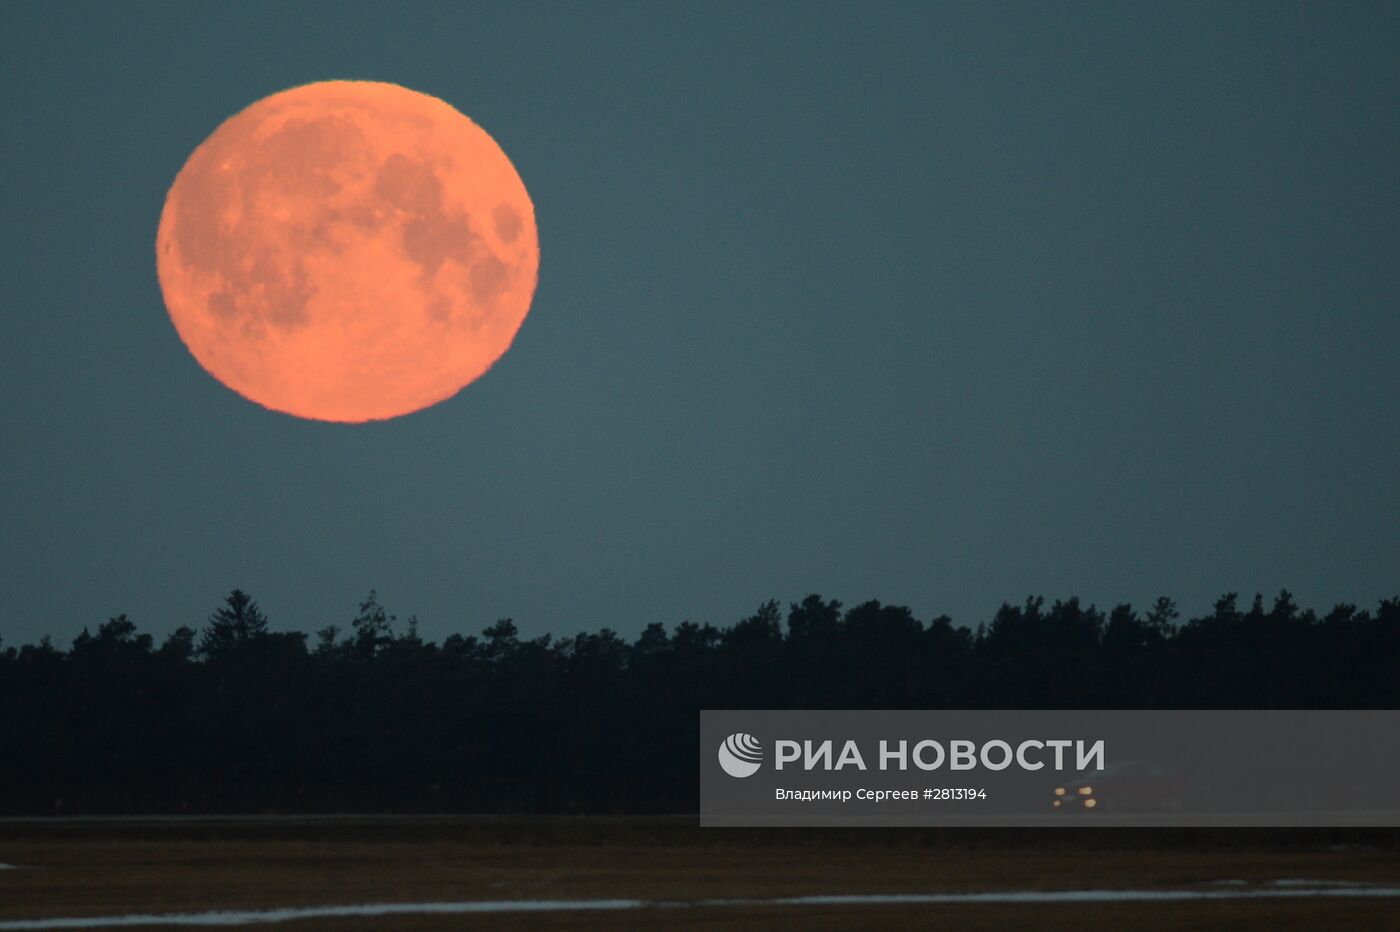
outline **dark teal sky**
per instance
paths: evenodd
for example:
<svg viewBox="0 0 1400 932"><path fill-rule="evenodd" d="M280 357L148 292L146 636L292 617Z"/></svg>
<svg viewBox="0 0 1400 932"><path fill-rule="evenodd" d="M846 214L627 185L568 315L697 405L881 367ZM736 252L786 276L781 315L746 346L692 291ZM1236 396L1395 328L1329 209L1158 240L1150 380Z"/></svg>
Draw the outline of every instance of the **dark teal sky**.
<svg viewBox="0 0 1400 932"><path fill-rule="evenodd" d="M0 12L0 217L0 528L0 634L8 644L52 633L58 642L121 611L156 633L203 620L231 586L250 590L281 628L346 623L367 588L434 639L512 615L528 635L610 625L631 636L649 621L733 621L768 597L879 598L972 624L1030 592L1110 603L1173 594L1193 613L1224 591L1291 588L1304 605L1373 600L1400 591L1400 7L1393 4L561 4L25 4ZM185 352L165 314L154 272L154 236L164 194L187 155L225 118L269 92L330 77L387 80L444 98L482 124L511 156L536 201L543 262L533 311L503 362L453 400L398 421L353 427L306 422L260 409L219 385Z"/></svg>

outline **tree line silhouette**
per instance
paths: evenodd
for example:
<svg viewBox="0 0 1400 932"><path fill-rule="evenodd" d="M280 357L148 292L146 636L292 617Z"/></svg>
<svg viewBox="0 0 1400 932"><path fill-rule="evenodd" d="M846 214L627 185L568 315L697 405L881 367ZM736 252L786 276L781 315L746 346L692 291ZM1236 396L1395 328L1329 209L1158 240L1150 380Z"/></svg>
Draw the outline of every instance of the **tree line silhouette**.
<svg viewBox="0 0 1400 932"><path fill-rule="evenodd" d="M631 643L609 628L565 638L521 638L513 620L503 618L477 635L453 634L438 644L420 639L414 619L401 628L371 590L345 630L275 631L249 594L234 589L201 630L181 626L159 645L123 614L80 634L66 652L49 642L0 648L0 812L9 814L179 812L694 812L698 801L698 710L711 708L1395 708L1400 700L1400 598L1384 600L1373 613L1344 603L1322 616L1297 606L1288 591L1241 609L1235 593L1219 598L1210 614L1182 622L1172 599L1160 598L1144 613L1122 604L1106 613L1075 598L1048 604L1040 596L1001 606L992 620L972 631L941 615L924 624L905 607L870 601L848 608L813 594L783 609L775 600L726 628L686 621L669 630L654 622Z"/></svg>

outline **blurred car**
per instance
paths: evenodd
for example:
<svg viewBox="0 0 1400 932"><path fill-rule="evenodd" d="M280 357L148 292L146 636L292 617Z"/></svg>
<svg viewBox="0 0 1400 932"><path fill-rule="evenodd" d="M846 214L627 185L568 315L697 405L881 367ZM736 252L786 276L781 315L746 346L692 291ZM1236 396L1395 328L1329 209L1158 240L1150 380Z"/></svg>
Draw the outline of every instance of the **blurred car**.
<svg viewBox="0 0 1400 932"><path fill-rule="evenodd" d="M1093 775L1055 787L1052 799L1052 808L1060 812L1158 811L1175 812L1181 811L1184 789L1180 774L1170 768L1149 761L1124 761L1114 763Z"/></svg>

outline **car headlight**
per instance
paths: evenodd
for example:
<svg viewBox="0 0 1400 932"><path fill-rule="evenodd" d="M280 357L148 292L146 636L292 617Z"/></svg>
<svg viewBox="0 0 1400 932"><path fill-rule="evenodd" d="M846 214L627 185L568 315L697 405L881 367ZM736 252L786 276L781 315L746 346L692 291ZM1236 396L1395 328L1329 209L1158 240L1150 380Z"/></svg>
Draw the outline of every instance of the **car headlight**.
<svg viewBox="0 0 1400 932"><path fill-rule="evenodd" d="M1083 796L1088 796L1092 795L1093 791L1092 786L1083 786L1078 789L1078 793Z"/></svg>
<svg viewBox="0 0 1400 932"><path fill-rule="evenodd" d="M1086 798L1084 801L1085 808L1093 809L1097 804L1097 800L1090 798Z"/></svg>
<svg viewBox="0 0 1400 932"><path fill-rule="evenodd" d="M1054 791L1055 796L1060 797L1066 795L1066 789L1063 787L1057 787Z"/></svg>

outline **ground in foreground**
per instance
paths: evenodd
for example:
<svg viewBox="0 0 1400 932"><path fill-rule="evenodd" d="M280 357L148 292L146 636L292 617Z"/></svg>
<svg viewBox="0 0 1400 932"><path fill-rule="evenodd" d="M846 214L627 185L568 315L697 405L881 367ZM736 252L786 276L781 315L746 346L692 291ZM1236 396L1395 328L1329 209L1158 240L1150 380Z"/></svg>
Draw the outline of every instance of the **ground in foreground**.
<svg viewBox="0 0 1400 932"><path fill-rule="evenodd" d="M1033 830L701 830L691 818L490 818L430 817L0 822L0 863L16 866L0 872L0 930L8 920L384 903L622 899L671 904L616 912L557 910L530 913L301 919L276 927L299 931L336 928L439 929L453 924L478 928L696 928L729 923L752 927L860 928L930 925L958 928L1175 928L1201 926L1271 929L1284 926L1400 928L1400 898L1362 896L1269 896L1173 902L964 902L880 905L778 904L699 905L701 901L831 896L1098 890L1263 892L1303 881L1334 891L1352 883L1400 887L1400 834L1394 831L1150 830L1074 828Z"/></svg>

